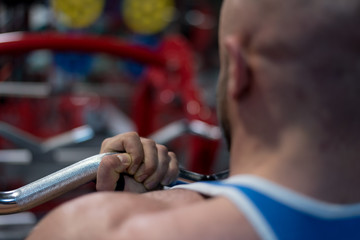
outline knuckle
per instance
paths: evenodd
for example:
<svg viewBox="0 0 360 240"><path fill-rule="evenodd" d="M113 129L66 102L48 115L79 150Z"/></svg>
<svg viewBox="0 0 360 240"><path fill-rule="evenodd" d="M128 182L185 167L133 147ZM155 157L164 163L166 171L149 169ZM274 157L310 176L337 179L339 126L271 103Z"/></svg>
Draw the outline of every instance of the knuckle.
<svg viewBox="0 0 360 240"><path fill-rule="evenodd" d="M124 134L126 137L133 138L139 138L139 136L137 132L128 132Z"/></svg>
<svg viewBox="0 0 360 240"><path fill-rule="evenodd" d="M176 167L180 166L179 165L179 163L176 156L174 152L169 152L168 154L170 158L170 160L175 166Z"/></svg>
<svg viewBox="0 0 360 240"><path fill-rule="evenodd" d="M176 162L172 162L172 165L171 163L168 170L170 174L172 174L177 175L179 172L179 165L177 161Z"/></svg>
<svg viewBox="0 0 360 240"><path fill-rule="evenodd" d="M172 158L170 159L175 159L176 161L177 158L175 153L173 152L168 152L168 155Z"/></svg>
<svg viewBox="0 0 360 240"><path fill-rule="evenodd" d="M160 164L164 164L169 165L170 161L171 163L171 158L168 154L168 150L167 147L163 146L164 145L159 145L158 148L159 162Z"/></svg>
<svg viewBox="0 0 360 240"><path fill-rule="evenodd" d="M169 183L172 182L177 179L178 175L178 171L171 170L170 169L167 173L168 178L171 179Z"/></svg>
<svg viewBox="0 0 360 240"><path fill-rule="evenodd" d="M143 144L145 144L152 147L156 147L156 145L155 141L151 139L143 138L142 140Z"/></svg>
<svg viewBox="0 0 360 240"><path fill-rule="evenodd" d="M168 153L168 148L165 146L160 144L156 144L158 151L160 154L164 154L164 155Z"/></svg>
<svg viewBox="0 0 360 240"><path fill-rule="evenodd" d="M101 148L104 148L108 145L111 140L111 138L106 138L102 141Z"/></svg>
<svg viewBox="0 0 360 240"><path fill-rule="evenodd" d="M179 173L179 169L176 165L176 167L172 168L172 173L177 176Z"/></svg>

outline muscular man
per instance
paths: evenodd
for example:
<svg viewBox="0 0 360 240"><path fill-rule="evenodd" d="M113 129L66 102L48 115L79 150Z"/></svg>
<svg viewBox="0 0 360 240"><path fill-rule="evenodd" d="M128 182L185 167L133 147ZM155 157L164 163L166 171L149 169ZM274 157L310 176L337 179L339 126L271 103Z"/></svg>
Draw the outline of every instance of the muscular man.
<svg viewBox="0 0 360 240"><path fill-rule="evenodd" d="M103 192L88 195L67 203L50 213L35 229L29 239L360 239L360 160L360 57L360 1L354 0L225 0L221 11L220 36L221 74L218 88L218 109L220 118L230 149L230 179L220 182L191 184L170 190L149 192L144 194ZM126 188L132 191L141 191L154 188L158 183L166 184L173 180L177 170L175 157L164 148L133 134L115 136L104 142L102 151L127 151L120 158L112 157L104 159L98 173L98 190L112 190L120 172L129 173Z"/></svg>

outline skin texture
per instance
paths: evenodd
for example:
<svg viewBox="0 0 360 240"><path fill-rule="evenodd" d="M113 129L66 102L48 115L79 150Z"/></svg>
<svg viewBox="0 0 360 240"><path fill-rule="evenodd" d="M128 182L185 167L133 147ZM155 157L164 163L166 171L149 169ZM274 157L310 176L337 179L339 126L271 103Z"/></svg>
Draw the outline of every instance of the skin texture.
<svg viewBox="0 0 360 240"><path fill-rule="evenodd" d="M86 196L67 203L54 211L42 222L38 225L29 239L147 239L200 239L204 238L209 239L221 239L222 236L230 236L226 239L238 239L237 236L244 236L245 239L256 239L245 230L250 227L245 221L241 214L233 214L233 205L227 199L221 198L216 198L205 201L197 194L189 191L181 190L171 190L171 193L162 194L173 201L165 201L146 195L140 195L125 193L97 193ZM232 224L235 222L239 223L245 222L239 226ZM207 229L210 231L199 231L199 229ZM219 222L225 227L219 228ZM209 220L204 222L204 217ZM179 196L180 200L174 200ZM153 196L158 194L154 191ZM213 208L213 212L208 210Z"/></svg>
<svg viewBox="0 0 360 240"><path fill-rule="evenodd" d="M356 0L256 0L225 0L222 8L219 32L221 71L218 87L218 106L219 118L230 147L230 175L251 174L259 176L316 199L331 203L346 204L360 202L360 177L359 147L360 117L360 85L359 78L360 32L358 27L360 3ZM183 190L150 191L144 194L99 192L71 201L56 209L43 219L28 239L258 239L257 235L249 223L230 201L222 197L206 198L194 192ZM103 142L102 151L119 151L123 162L113 156L103 160L98 173L98 190L113 190L120 173L127 174L126 191L139 192L152 189L176 178L177 163L174 155L150 140L140 138L134 133L114 137ZM140 178L145 174L145 179Z"/></svg>

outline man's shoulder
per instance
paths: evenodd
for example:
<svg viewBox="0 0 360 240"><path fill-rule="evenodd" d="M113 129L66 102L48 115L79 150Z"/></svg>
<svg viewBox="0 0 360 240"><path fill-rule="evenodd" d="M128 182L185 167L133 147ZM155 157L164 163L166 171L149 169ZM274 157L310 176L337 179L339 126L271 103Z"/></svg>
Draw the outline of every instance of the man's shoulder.
<svg viewBox="0 0 360 240"><path fill-rule="evenodd" d="M237 210L236 206L230 201L223 197L216 197L214 198L204 199L187 204L171 207L158 211L137 214L130 217L124 222L118 232L113 232L119 239L127 239L128 237L132 239L143 239L147 238L160 240L165 239L255 239L259 239L249 223L241 212ZM166 193L175 196L181 192L176 193L174 189Z"/></svg>
<svg viewBox="0 0 360 240"><path fill-rule="evenodd" d="M105 233L107 239L151 239L235 239L256 239L256 235L245 218L232 202L223 197L205 198L198 193L182 189L170 189L172 190L157 191L141 194L106 192L100 192L84 196L63 205L47 216L37 227L32 236L33 238L57 235L69 239L78 239L85 236L92 236L88 239L102 239ZM85 231L73 231L73 229L88 229Z"/></svg>
<svg viewBox="0 0 360 240"><path fill-rule="evenodd" d="M172 207L180 206L193 203L198 202L205 200L204 196L197 192L184 189L169 189L167 190L154 191L148 192L143 194L144 197L153 200L162 202Z"/></svg>

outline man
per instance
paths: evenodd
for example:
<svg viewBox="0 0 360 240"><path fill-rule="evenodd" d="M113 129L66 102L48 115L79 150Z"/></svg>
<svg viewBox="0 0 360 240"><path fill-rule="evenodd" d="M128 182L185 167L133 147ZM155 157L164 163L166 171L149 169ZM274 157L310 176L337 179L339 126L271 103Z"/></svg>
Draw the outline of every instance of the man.
<svg viewBox="0 0 360 240"><path fill-rule="evenodd" d="M198 183L164 191L154 191L143 194L104 192L89 195L65 204L51 213L39 224L29 239L354 239L360 239L360 192L358 188L360 184L360 128L360 44L360 1L354 0L225 0L221 11L220 34L221 75L219 81L218 104L219 116L230 147L230 164L231 176L228 181L212 183ZM127 151L122 156L125 166L113 156L103 160L98 173L98 190L112 190L120 172L133 176L126 179L126 189L141 191L154 188L158 183L166 184L173 180L177 170L175 156L164 148L132 134L120 135L103 142L102 151Z"/></svg>

